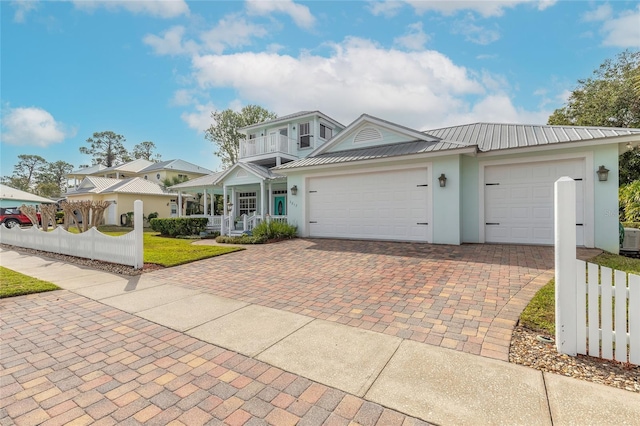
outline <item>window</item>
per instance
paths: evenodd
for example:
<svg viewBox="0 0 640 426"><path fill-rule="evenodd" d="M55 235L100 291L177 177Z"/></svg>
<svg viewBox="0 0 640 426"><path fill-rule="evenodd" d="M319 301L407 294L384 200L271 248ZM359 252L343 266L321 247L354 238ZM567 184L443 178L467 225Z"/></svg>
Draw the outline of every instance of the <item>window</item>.
<svg viewBox="0 0 640 426"><path fill-rule="evenodd" d="M241 215L245 214L248 215L251 213L256 211L256 192L244 192L238 194L238 214Z"/></svg>
<svg viewBox="0 0 640 426"><path fill-rule="evenodd" d="M309 148L311 145L310 123L308 122L306 123L301 123L299 126L299 147L302 148Z"/></svg>
<svg viewBox="0 0 640 426"><path fill-rule="evenodd" d="M320 124L320 137L326 140L328 140L332 138L332 129L327 126L323 124Z"/></svg>

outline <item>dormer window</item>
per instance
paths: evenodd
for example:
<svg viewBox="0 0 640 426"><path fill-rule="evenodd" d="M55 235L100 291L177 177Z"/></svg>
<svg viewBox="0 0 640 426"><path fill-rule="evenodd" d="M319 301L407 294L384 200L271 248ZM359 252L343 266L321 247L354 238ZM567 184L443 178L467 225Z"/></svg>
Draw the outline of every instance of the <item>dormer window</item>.
<svg viewBox="0 0 640 426"><path fill-rule="evenodd" d="M321 123L320 126L320 138L327 140L331 139L332 137L332 133L333 129Z"/></svg>
<svg viewBox="0 0 640 426"><path fill-rule="evenodd" d="M310 123L308 122L306 123L301 123L299 126L299 147L302 148L308 148L311 146L311 142Z"/></svg>

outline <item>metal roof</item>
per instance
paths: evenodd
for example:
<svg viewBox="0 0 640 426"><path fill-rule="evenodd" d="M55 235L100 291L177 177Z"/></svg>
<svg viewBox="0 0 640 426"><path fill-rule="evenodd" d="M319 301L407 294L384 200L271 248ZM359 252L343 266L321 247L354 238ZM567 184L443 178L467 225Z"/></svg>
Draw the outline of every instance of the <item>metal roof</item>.
<svg viewBox="0 0 640 426"><path fill-rule="evenodd" d="M81 168L72 172L68 174L68 176L75 175L89 175L103 170L107 168L104 165L100 164L96 164L89 167Z"/></svg>
<svg viewBox="0 0 640 426"><path fill-rule="evenodd" d="M137 173L141 170L155 163L144 159L137 159L132 161L115 166L110 167L100 170L100 172L119 171L123 171Z"/></svg>
<svg viewBox="0 0 640 426"><path fill-rule="evenodd" d="M28 201L26 202L45 203L53 203L56 201L43 197L27 192L2 184L0 184L0 199L21 202Z"/></svg>
<svg viewBox="0 0 640 426"><path fill-rule="evenodd" d="M274 168L272 170L282 170L321 165L376 159L431 152L464 148L461 144L442 141L438 142L426 141L421 140L401 143L383 145L335 152L331 152L290 162Z"/></svg>
<svg viewBox="0 0 640 426"><path fill-rule="evenodd" d="M640 134L640 129L596 127L538 125L504 124L486 123L469 124L425 131L424 133L440 138L446 141L453 141L470 146L478 146L479 151L485 152L503 149L526 147L591 140L636 134Z"/></svg>
<svg viewBox="0 0 640 426"><path fill-rule="evenodd" d="M265 179L274 179L283 178L284 176L278 174L273 172L269 169L265 167L256 164L250 163L240 163L251 171L255 174Z"/></svg>
<svg viewBox="0 0 640 426"><path fill-rule="evenodd" d="M172 190L191 189L214 186L216 181L224 172L218 172L203 176L184 182L168 187Z"/></svg>
<svg viewBox="0 0 640 426"><path fill-rule="evenodd" d="M301 111L283 116L270 120L246 126L237 130L245 130L260 127L268 126L293 119L313 114L316 114L344 128L344 125L335 120L323 113L317 110L313 111Z"/></svg>
<svg viewBox="0 0 640 426"><path fill-rule="evenodd" d="M122 179L103 178L90 176L84 179L76 191L68 192L67 196L89 193L103 194L110 193L124 193L150 195L169 195L174 196L178 194L165 192L161 186L153 182L137 177Z"/></svg>
<svg viewBox="0 0 640 426"><path fill-rule="evenodd" d="M140 170L139 173L145 173L154 171L159 170L172 170L189 172L194 173L208 174L213 173L212 171L189 162L179 159L175 159L171 160L154 163Z"/></svg>

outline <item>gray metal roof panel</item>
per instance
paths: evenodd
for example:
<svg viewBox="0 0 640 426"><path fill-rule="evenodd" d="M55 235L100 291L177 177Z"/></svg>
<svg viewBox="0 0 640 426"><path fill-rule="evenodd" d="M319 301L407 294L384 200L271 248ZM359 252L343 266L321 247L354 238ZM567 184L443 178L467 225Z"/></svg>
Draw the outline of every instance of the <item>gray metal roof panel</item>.
<svg viewBox="0 0 640 426"><path fill-rule="evenodd" d="M353 161L358 161L394 157L406 155L438 151L442 150L459 149L464 147L459 144L455 144L444 141L435 142L423 141L412 141L402 143L392 144L334 152L325 153L313 157L309 157L284 164L273 168L273 170L282 170L310 166L343 163Z"/></svg>
<svg viewBox="0 0 640 426"><path fill-rule="evenodd" d="M590 140L635 134L640 134L640 129L593 127L570 126L531 125L509 124L476 123L465 125L424 131L428 134L448 140L454 140L472 145L477 145L481 152L511 148Z"/></svg>

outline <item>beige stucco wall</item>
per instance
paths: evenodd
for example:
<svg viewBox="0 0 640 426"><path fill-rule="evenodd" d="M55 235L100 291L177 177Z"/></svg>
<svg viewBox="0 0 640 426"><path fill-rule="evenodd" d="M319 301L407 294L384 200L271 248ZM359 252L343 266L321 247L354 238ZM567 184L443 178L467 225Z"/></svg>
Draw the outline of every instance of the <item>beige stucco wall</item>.
<svg viewBox="0 0 640 426"><path fill-rule="evenodd" d="M170 217L170 204L171 200L176 200L178 196L128 194L85 194L67 197L67 201L82 201L86 200L93 201L116 201L116 224L119 224L120 216L134 210L134 201L139 199L143 201L143 214L146 218L151 212L157 212L160 218L166 218ZM108 221L107 214L105 212L105 220Z"/></svg>

